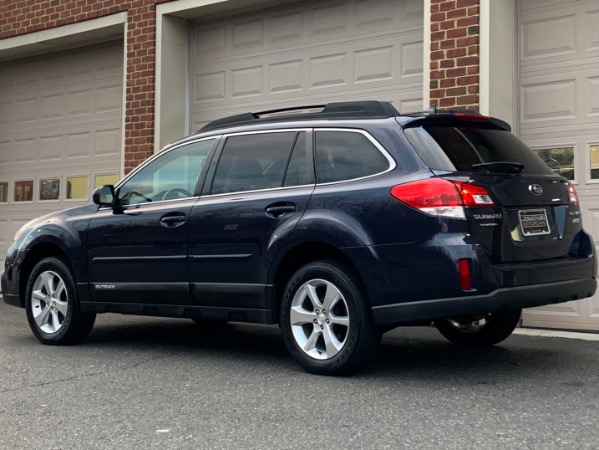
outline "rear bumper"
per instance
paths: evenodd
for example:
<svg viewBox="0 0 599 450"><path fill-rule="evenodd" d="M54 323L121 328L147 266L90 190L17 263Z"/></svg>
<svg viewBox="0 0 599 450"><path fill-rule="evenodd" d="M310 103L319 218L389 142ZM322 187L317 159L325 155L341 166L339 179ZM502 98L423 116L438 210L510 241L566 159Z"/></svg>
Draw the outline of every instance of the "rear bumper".
<svg viewBox="0 0 599 450"><path fill-rule="evenodd" d="M373 315L375 323L379 325L391 324L443 317L453 317L457 316L514 310L581 299L592 296L597 291L597 278L588 278L550 283L497 289L489 294L463 297L435 299L378 306L373 307Z"/></svg>

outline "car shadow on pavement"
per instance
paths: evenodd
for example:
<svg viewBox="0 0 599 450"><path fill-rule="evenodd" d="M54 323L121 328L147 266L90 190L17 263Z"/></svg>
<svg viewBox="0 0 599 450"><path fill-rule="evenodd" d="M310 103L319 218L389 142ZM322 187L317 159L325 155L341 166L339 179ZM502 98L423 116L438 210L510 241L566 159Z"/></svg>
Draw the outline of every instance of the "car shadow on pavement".
<svg viewBox="0 0 599 450"><path fill-rule="evenodd" d="M434 328L421 327L397 329L386 334L379 349L368 364L352 377L363 378L370 377L404 379L422 378L463 380L472 383L484 384L491 383L498 377L522 377L547 376L552 372L571 367L577 363L575 355L565 355L551 345L551 340L545 339L545 345L537 345L539 341L529 337L513 336L499 345L486 348L462 348L445 341ZM125 348L129 351L141 350L155 352L164 355L186 355L207 356L240 361L267 361L273 365L273 370L303 371L292 362L285 349L278 326L234 323L211 323L199 325L187 320L171 319L136 318L130 321L121 320L112 325L110 320L105 320L95 328L83 346L118 351Z"/></svg>

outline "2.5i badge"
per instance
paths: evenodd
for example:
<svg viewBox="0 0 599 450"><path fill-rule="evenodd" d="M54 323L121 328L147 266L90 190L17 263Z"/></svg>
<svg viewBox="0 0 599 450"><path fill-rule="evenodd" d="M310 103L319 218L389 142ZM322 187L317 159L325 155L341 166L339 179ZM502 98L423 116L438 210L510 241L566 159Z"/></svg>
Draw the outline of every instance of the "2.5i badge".
<svg viewBox="0 0 599 450"><path fill-rule="evenodd" d="M532 209L530 210L522 210L518 211L522 234L525 236L543 235L551 233L545 209Z"/></svg>

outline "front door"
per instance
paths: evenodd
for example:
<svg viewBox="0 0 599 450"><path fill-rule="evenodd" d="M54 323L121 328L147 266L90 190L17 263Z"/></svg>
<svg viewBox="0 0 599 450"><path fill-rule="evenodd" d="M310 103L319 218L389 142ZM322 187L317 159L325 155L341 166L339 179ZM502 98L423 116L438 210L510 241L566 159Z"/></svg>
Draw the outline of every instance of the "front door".
<svg viewBox="0 0 599 450"><path fill-rule="evenodd" d="M158 304L190 304L187 241L191 209L197 200L198 179L202 179L206 161L214 145L214 138L185 144L172 149L155 158L117 188L115 206L111 208L101 208L91 220L88 237L88 260L90 289L93 300L100 302L149 303Z"/></svg>

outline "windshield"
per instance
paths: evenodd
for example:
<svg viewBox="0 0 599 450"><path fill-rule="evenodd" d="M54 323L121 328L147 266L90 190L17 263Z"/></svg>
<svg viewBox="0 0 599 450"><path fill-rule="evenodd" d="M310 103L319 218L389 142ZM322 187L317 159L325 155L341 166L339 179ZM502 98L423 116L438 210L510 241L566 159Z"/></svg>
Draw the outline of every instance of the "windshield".
<svg viewBox="0 0 599 450"><path fill-rule="evenodd" d="M432 169L446 171L463 171L468 172L485 170L496 173L514 173L514 165L498 164L486 164L501 162L518 163L523 166L518 172L523 174L550 175L554 173L548 166L521 141L511 133L505 130L485 129L470 127L431 126L404 129L404 133L424 162Z"/></svg>

